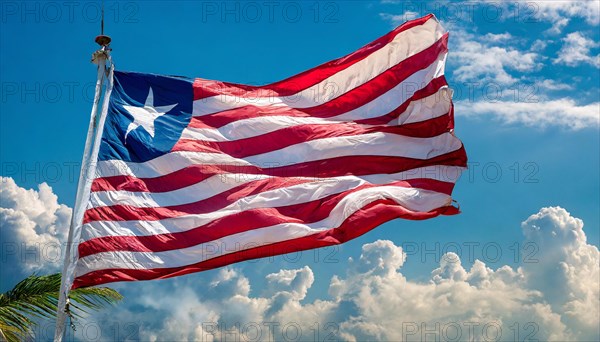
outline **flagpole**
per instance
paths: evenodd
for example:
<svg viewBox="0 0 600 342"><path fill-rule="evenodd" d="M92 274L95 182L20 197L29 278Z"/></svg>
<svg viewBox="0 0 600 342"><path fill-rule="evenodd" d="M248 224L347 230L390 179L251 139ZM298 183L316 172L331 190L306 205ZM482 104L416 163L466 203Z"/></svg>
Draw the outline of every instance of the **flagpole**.
<svg viewBox="0 0 600 342"><path fill-rule="evenodd" d="M110 37L103 35L103 26L101 34L94 40L102 47L92 54L92 62L98 66L95 93L80 171L74 208L71 219L67 243L65 247L65 256L61 280L61 284L57 309L57 317L54 341L61 342L65 332L67 316L70 316L68 294L73 283L75 267L78 256L77 246L79 241L82 220L85 210L86 201L89 196L93 176L96 169L96 162L108 105L108 101L112 90L113 67L111 58L109 45L111 41ZM109 82L106 88L101 113L98 119L98 106L100 101L103 85L105 78ZM107 61L109 65L107 70Z"/></svg>

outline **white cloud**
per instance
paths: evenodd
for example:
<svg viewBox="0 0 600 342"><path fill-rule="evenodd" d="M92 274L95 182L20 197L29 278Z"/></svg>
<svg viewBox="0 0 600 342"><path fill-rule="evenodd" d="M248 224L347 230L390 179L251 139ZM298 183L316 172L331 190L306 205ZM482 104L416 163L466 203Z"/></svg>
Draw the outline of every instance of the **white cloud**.
<svg viewBox="0 0 600 342"><path fill-rule="evenodd" d="M527 239L534 242L540 249L539 257L540 263L536 264L528 264L524 267L529 285L534 288L541 290L546 301L551 304L555 311L563 313L563 320L571 326L583 331L594 331L598 328L599 316L599 282L600 274L599 270L600 260L597 247L587 244L586 234L583 230L583 221L573 217L565 210L559 207L549 207L541 210L522 223L523 232Z"/></svg>
<svg viewBox="0 0 600 342"><path fill-rule="evenodd" d="M581 18L591 25L596 25L600 24L600 2L596 0L561 1L550 1L544 0L540 1L522 0L520 2L527 4L528 11L524 15L534 14L536 18L554 23L561 23L552 29L556 34L567 24L570 19L577 18Z"/></svg>
<svg viewBox="0 0 600 342"><path fill-rule="evenodd" d="M512 39L513 37L510 33L506 32L506 33L499 34L487 33L484 37L483 35L483 40L489 42L497 42L506 41Z"/></svg>
<svg viewBox="0 0 600 342"><path fill-rule="evenodd" d="M597 102L585 105L577 105L573 99L567 98L555 100L540 100L536 102L519 102L507 100L497 101L458 101L456 105L458 109L456 112L466 116L470 116L491 115L497 119L509 124L518 123L534 127L538 127L557 126L577 130L585 128L596 128L600 126L600 102Z"/></svg>
<svg viewBox="0 0 600 342"><path fill-rule="evenodd" d="M507 265L494 270L478 260L468 269L463 266L459 256L453 253L446 253L426 283L408 280L400 271L406 259L406 254L392 242L380 240L363 245L359 259L349 259L345 274L335 275L329 283L329 298L305 301L316 277L310 267L279 271L266 276L266 286L258 293L252 293L249 279L233 268L222 268L205 286L198 286L192 277L179 278L165 286L160 281L135 284L133 293L128 293L133 287L121 288L127 300L110 312L106 311L87 320L138 322L140 329L139 338L143 340L223 340L236 336L253 340L313 340L316 334L346 340L422 340L426 329L441 338L480 339L496 335L500 341L513 340L515 323L524 332L536 331L534 338L541 340L595 340L599 338L599 269L600 257L597 247L588 244L582 222L560 207L543 208L521 224L524 237L538 247L537 263L523 265L515 270ZM27 243L37 253L41 252L40 246L58 244L65 238L71 210L58 202L56 196L47 184L40 184L37 190L19 188L11 178L2 178L0 215L3 245L8 242ZM8 263L3 263L3 272L11 263L27 272L40 268L57 269L60 259L49 262L43 259L34 262L16 257ZM104 336L115 337L112 331Z"/></svg>
<svg viewBox="0 0 600 342"><path fill-rule="evenodd" d="M564 28L568 25L570 19L566 18L559 18L561 19L557 19L552 23L552 27L546 31L547 33L554 34L560 34Z"/></svg>
<svg viewBox="0 0 600 342"><path fill-rule="evenodd" d="M391 23L392 27L396 27L402 24L407 21L415 19L421 17L421 15L417 12L409 11L407 11L402 14L399 15L387 13L379 13L379 15L382 19Z"/></svg>
<svg viewBox="0 0 600 342"><path fill-rule="evenodd" d="M539 81L535 82L534 89L540 89L553 91L564 90L572 90L574 86L567 84L558 82L554 80L550 79L546 79Z"/></svg>
<svg viewBox="0 0 600 342"><path fill-rule="evenodd" d="M264 295L267 297L271 296L272 297L283 294L288 295L298 300L303 300L314 281L314 276L312 271L307 265L304 268L295 270L281 270L277 273L270 274L266 276L269 286Z"/></svg>
<svg viewBox="0 0 600 342"><path fill-rule="evenodd" d="M166 284L159 281L137 283L133 286L121 287L126 299L122 305L87 318L104 322L135 322L140 329L138 338L144 340L200 340L209 341L236 338L254 340L314 340L316 335L346 340L423 340L427 330L441 339L480 340L494 335L501 341L513 340L515 326L523 333L534 331L536 339L563 341L596 340L600 337L598 329L600 292L599 276L600 254L597 247L588 244L581 220L573 217L563 208L549 207L541 210L524 221L521 226L525 239L537 246L536 263L525 263L517 269L507 266L493 270L477 259L469 269L464 267L458 255L448 252L426 282L410 281L400 271L407 257L402 248L389 241L380 240L364 245L358 259L349 258L345 273L334 276L330 282L328 299L305 300L316 278L310 267L279 271L266 276L266 287L253 294L249 279L234 268L221 268L210 281L199 287L194 277L182 277ZM65 238L71 210L57 201L57 197L46 183L39 185L38 190L19 188L11 178L2 178L0 217L3 245L8 242L27 243L38 254L41 246L60 243ZM3 271L12 263L28 272L42 267L46 270L58 267L61 260L32 262L14 257L10 262L3 262ZM102 335L114 338L114 330Z"/></svg>
<svg viewBox="0 0 600 342"><path fill-rule="evenodd" d="M531 51L539 52L544 50L547 46L548 45L547 41L542 41L544 40L536 39L531 46Z"/></svg>
<svg viewBox="0 0 600 342"><path fill-rule="evenodd" d="M600 54L593 56L590 52L591 49L600 46L600 44L584 36L579 32L575 32L567 35L563 40L564 44L558 53L558 57L552 61L556 64L564 64L568 66L576 66L582 64L589 64L598 68L600 68Z"/></svg>
<svg viewBox="0 0 600 342"><path fill-rule="evenodd" d="M2 243L3 257L3 274L21 277L43 269L45 274L49 271L57 271L62 264L62 243L66 240L71 216L71 208L58 203L57 196L53 193L52 188L45 183L39 185L37 190L20 188L11 177L0 177L0 235Z"/></svg>
<svg viewBox="0 0 600 342"><path fill-rule="evenodd" d="M538 21L550 22L552 26L546 32L552 34L558 34L574 19L581 21L582 18L589 25L597 26L600 22L600 1L596 0L528 0L508 1L504 2L495 0L486 0L484 2L493 5L502 9L503 17L506 19L511 18L517 22L526 23L532 23ZM472 0L474 3L478 0Z"/></svg>
<svg viewBox="0 0 600 342"><path fill-rule="evenodd" d="M544 66L543 62L546 58L542 52L547 46L547 42L539 39L530 44L528 48L518 48L529 40L527 38L513 36L510 32L480 34L472 32L478 30L471 25L455 27L451 20L449 23L443 23L448 30L452 25L450 44L449 63L452 67L451 74L456 81L462 82L493 83L500 86L510 86L520 81L527 79L530 73L540 70ZM412 12L408 12L399 15L380 13L381 18L391 22L395 26L417 14Z"/></svg>
<svg viewBox="0 0 600 342"><path fill-rule="evenodd" d="M494 45L510 39L510 34L488 34L479 38L472 34L462 31L455 35L456 44L449 56L450 60L455 67L452 74L458 81L467 82L478 81L476 82L489 81L504 85L511 85L518 81L509 71L516 71L525 73L535 71L541 67L539 61L540 57L538 53L530 51L522 51L512 47Z"/></svg>
<svg viewBox="0 0 600 342"><path fill-rule="evenodd" d="M462 86L469 88L477 84L491 86L483 90L505 89L505 93L515 93L521 89L519 82L532 83L532 87L526 87L519 95L527 98L515 100L503 97L490 101L479 99L457 103L458 115L491 115L507 123L519 123L534 127L559 126L575 129L599 126L600 114L599 103L579 104L570 97L552 98L552 92L574 90L573 85L550 79L537 80L536 72L543 68L549 58L542 52L548 47L548 41L537 39L524 49L517 47L529 40L514 36L507 32L478 34L472 32L478 28L469 27L457 27L452 36L449 57L450 72L455 82L466 83ZM529 3L543 20L555 20L556 26L565 27L567 20L562 16L585 18L591 24L598 24L597 14L599 1L594 4L590 2L547 1ZM564 44L553 64L564 64L570 66L585 64L600 67L600 54L595 55L590 52L600 44L576 31L563 38ZM498 6L507 6L505 13L518 13L507 8L514 5L494 2ZM531 7L527 13L532 13Z"/></svg>
<svg viewBox="0 0 600 342"><path fill-rule="evenodd" d="M314 281L314 274L308 266L292 270L283 270L266 276L267 285L261 294L252 295L248 279L238 271L228 268L220 270L208 287L195 285L190 278L183 278L162 287L153 282L140 284L137 292L125 296L139 311L146 310L148 314L124 312L110 315L114 318L129 320L132 315L146 322L139 338L151 340L219 340L225 338L232 340L313 340L318 332L318 339L419 341L437 336L441 340L484 340L513 341L516 328L522 338L529 333L537 340L565 341L596 340L600 339L598 303L599 288L598 270L600 259L598 249L587 243L582 221L573 217L564 208L553 207L542 209L521 224L526 239L538 245L537 264L526 264L516 269L506 266L493 270L477 259L469 270L463 266L458 255L451 253L444 255L439 268L433 270L429 282L415 282L408 279L399 271L407 258L402 249L390 241L380 240L363 245L360 258L349 260L345 274L332 277L329 288L330 299L306 302L306 296Z"/></svg>

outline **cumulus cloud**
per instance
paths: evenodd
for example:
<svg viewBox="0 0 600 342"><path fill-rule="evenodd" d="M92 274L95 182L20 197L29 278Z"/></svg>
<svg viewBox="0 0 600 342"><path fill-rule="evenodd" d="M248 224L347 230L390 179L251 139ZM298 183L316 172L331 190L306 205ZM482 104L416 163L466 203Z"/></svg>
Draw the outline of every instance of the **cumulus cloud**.
<svg viewBox="0 0 600 342"><path fill-rule="evenodd" d="M535 82L534 87L534 89L539 89L552 91L567 90L572 90L573 86L569 84L561 83L551 79L546 79Z"/></svg>
<svg viewBox="0 0 600 342"><path fill-rule="evenodd" d="M520 0L508 2L500 2L496 0L484 0L485 3L493 5L502 9L504 19L514 19L526 23L530 23L538 21L548 22L552 27L545 32L552 34L560 34L565 27L573 20L584 21L589 25L596 26L600 23L600 2L596 0L556 1L540 0ZM475 0L470 1L479 2Z"/></svg>
<svg viewBox="0 0 600 342"><path fill-rule="evenodd" d="M545 66L543 52L547 45L545 41L535 40L528 49L520 49L509 43L517 40L509 33L499 33L476 34L468 32L463 28L459 28L454 36L449 62L452 66L452 76L457 81L466 83L469 87L473 84L484 84L492 89L512 89L521 82L532 83L532 88L525 87L521 95L527 97L522 99L499 98L492 101L481 98L458 102L456 114L468 116L490 115L506 123L516 123L534 127L558 126L576 130L589 127L597 128L600 124L600 103L596 102L584 104L578 103L570 97L552 98L551 92L573 90L572 85L550 79L538 80L531 76ZM571 66L586 64L600 67L600 55L593 55L591 51L600 45L578 32L567 35L563 40L564 44L553 63ZM561 14L569 8L572 15L579 12L570 7L561 5L553 9Z"/></svg>
<svg viewBox="0 0 600 342"><path fill-rule="evenodd" d="M407 21L415 19L421 16L418 12L410 11L406 11L402 14L379 13L379 16L384 20L390 22L390 23L394 28L402 24Z"/></svg>
<svg viewBox="0 0 600 342"><path fill-rule="evenodd" d="M3 260L3 278L7 275L25 276L37 271L42 270L46 273L57 271L62 264L62 244L66 239L72 210L64 204L59 204L57 196L53 193L52 188L45 183L40 184L37 190L20 188L11 177L1 177L0 182L0 232Z"/></svg>
<svg viewBox="0 0 600 342"><path fill-rule="evenodd" d="M513 38L513 37L510 33L506 32L505 33L499 34L487 33L483 38L485 41L490 42L498 42L507 41Z"/></svg>
<svg viewBox="0 0 600 342"><path fill-rule="evenodd" d="M567 98L555 100L540 100L528 102L519 102L507 100L491 101L457 101L456 106L460 109L456 112L466 116L491 115L497 119L509 124L519 123L534 127L539 127L556 126L576 130L587 128L598 128L600 125L600 102L597 102L585 105L578 105L573 99Z"/></svg>
<svg viewBox="0 0 600 342"><path fill-rule="evenodd" d="M567 35L563 40L563 45L558 53L558 57L552 61L556 64L564 64L568 66L576 66L582 64L588 64L600 68L600 53L594 56L589 52L593 48L597 48L600 44L591 39L586 37L581 32L574 32Z"/></svg>
<svg viewBox="0 0 600 342"><path fill-rule="evenodd" d="M450 61L455 65L452 75L459 81L466 82L474 82L490 81L502 85L511 85L519 80L509 72L515 72L527 73L537 70L542 66L539 61L541 57L537 52L520 50L514 47L504 45L506 41L511 39L511 35L507 33L501 34L489 34L479 37L464 31L459 31L456 35L456 46L450 50L454 51L449 55ZM503 45L497 45L502 42Z"/></svg>
<svg viewBox="0 0 600 342"><path fill-rule="evenodd" d="M563 39L563 45L556 58L552 60L545 56L544 52L548 44L548 40L535 40L526 48L519 48L529 40L517 37L508 32L500 33L477 33L477 27L471 26L456 27L453 31L449 57L450 73L455 83L463 83L462 88L481 87L483 96L478 95L468 101L458 101L456 114L469 117L488 115L509 124L522 124L533 127L557 126L577 130L589 127L597 128L600 124L600 102L579 103L571 97L556 98L556 92L573 91L575 86L557 80L549 79L540 79L538 72L551 61L555 64L574 66L585 64L600 68L600 56L592 50L600 45L580 32L571 33ZM589 24L597 25L598 2L544 1L546 2L527 2L528 11L509 10L515 3L501 3L493 2L495 6L502 6L506 13L525 13L538 16L540 20L557 19L553 22L562 29L570 18L585 18ZM404 19L402 15L394 16L386 13L382 18L391 21ZM495 90L500 90L500 97L490 101L487 97L493 96ZM506 97L507 94L515 94L519 99Z"/></svg>
<svg viewBox="0 0 600 342"><path fill-rule="evenodd" d="M389 241L380 240L363 245L360 256L348 260L345 272L332 277L328 288L329 298L305 300L316 278L311 268L285 269L266 275L266 285L259 291L253 293L249 279L237 269L229 267L218 270L211 281L199 287L192 277L182 277L166 284L157 281L137 283L135 287L121 287L127 301L110 312L106 311L87 318L93 321L134 322L139 332L129 337L152 341L165 340L192 340L215 341L234 338L240 340L308 340L331 338L353 341L364 340L384 340L415 341L433 337L449 340L514 340L515 332L541 340L566 341L599 340L600 254L597 247L587 243L583 222L560 207L548 207L529 217L520 225L525 239L537 246L536 263L525 263L517 268L503 266L494 270L477 259L469 269L462 264L460 256L454 253L446 253L428 280L419 282L408 279L400 272L407 258L402 248ZM13 242L26 244L30 258L21 258L19 254L9 255L15 260L3 263L3 268L25 273L42 268L59 268L60 257L49 261L40 256L43 246L59 244L64 240L71 212L69 208L58 203L57 197L46 183L39 185L37 190L20 188L11 178L2 178L0 217L4 257L8 246ZM102 336L115 337L113 330ZM107 329L115 329L110 323Z"/></svg>
<svg viewBox="0 0 600 342"><path fill-rule="evenodd" d="M548 45L548 42L544 40L536 39L531 45L531 50L534 51L539 52L545 50Z"/></svg>
<svg viewBox="0 0 600 342"><path fill-rule="evenodd" d="M418 341L426 339L451 340L487 340L510 341L529 337L537 340L566 341L599 340L599 253L596 247L588 244L583 228L583 222L559 207L548 207L541 210L524 221L521 226L526 240L538 246L537 262L525 264L517 268L503 266L494 270L477 259L469 269L462 265L459 254L446 253L428 281L418 282L407 279L400 271L407 257L402 248L389 241L380 240L363 245L359 258L349 260L345 273L334 276L329 284L329 298L305 301L314 280L314 274L309 267L280 271L266 276L267 285L261 293L252 295L250 283L242 273L232 268L220 269L208 287L195 286L189 278L180 278L165 287L152 282L140 286L141 290L127 297L140 312L148 311L153 313L136 317L146 322L139 338L151 340L296 340L333 339L353 341L368 340Z"/></svg>
<svg viewBox="0 0 600 342"><path fill-rule="evenodd" d="M532 46L531 50L521 50L512 45L507 47L507 43L517 39L507 32L497 34L489 33L482 35L470 33L465 27L455 27L453 21L445 22L441 19L444 26L453 31L450 48L452 52L449 56L449 62L456 66L452 74L458 81L468 82L477 81L492 81L502 85L511 85L519 80L509 72L528 73L539 69L543 65L540 63L541 57L537 51L541 50L541 42ZM407 11L401 14L380 13L381 18L391 23L394 27L405 21L419 16L417 12Z"/></svg>
<svg viewBox="0 0 600 342"><path fill-rule="evenodd" d="M559 19L558 19L552 23L552 27L546 31L547 33L554 34L560 34L564 28L565 27L567 26L570 20L567 18L561 18Z"/></svg>
<svg viewBox="0 0 600 342"><path fill-rule="evenodd" d="M565 209L558 207L544 208L522 223L523 232L527 239L536 243L540 250L539 257L540 263L536 265L527 264L525 268L529 285L541 291L546 301L551 304L554 310L562 313L564 321L582 331L594 331L598 328L600 299L599 295L600 261L598 247L587 244L586 234L583 229L583 221L570 215Z"/></svg>
<svg viewBox="0 0 600 342"><path fill-rule="evenodd" d="M553 27L554 32L559 33L561 28L567 25L570 20L578 18L583 19L589 24L595 26L600 24L600 3L596 0L561 1L543 1L520 0L520 2L527 4L530 11L536 18L554 23L559 23L558 27Z"/></svg>

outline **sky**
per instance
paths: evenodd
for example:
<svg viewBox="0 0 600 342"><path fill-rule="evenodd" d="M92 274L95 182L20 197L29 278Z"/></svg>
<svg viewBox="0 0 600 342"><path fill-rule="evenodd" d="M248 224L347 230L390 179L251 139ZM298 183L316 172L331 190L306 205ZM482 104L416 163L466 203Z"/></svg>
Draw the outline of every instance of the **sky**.
<svg viewBox="0 0 600 342"><path fill-rule="evenodd" d="M351 52L381 36L403 22L433 12L450 33L446 78L454 91L456 131L468 151L469 167L458 182L453 197L460 205L462 214L423 221L393 220L344 245L240 263L224 268L166 280L110 285L126 297L120 304L76 322L80 328L68 336L70 340L393 340L513 340L599 340L600 142L600 3L596 1L434 1L387 1L262 2L122 1L105 3L105 32L112 37L112 56L117 70L197 77L257 85L277 81ZM6 291L27 275L58 272L61 263L59 246L66 238L92 101L96 72L90 59L100 27L100 2L72 1L3 1L0 5L0 213L2 256L0 291ZM40 341L52 338L53 322L42 322L35 332Z"/></svg>

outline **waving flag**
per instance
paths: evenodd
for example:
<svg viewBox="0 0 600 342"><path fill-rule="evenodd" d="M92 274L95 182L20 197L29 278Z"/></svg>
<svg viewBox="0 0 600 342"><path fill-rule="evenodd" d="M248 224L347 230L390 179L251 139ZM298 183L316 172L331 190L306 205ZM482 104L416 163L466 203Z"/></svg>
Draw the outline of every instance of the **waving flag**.
<svg viewBox="0 0 600 342"><path fill-rule="evenodd" d="M459 212L452 204L451 193L455 182L466 165L466 156L462 143L453 134L453 110L450 91L444 77L448 35L432 15L407 23L355 52L282 81L259 87L201 79L192 79L115 71L91 192L79 229L74 288L113 282L164 278L210 269L245 260L337 244L350 240L393 218L420 220Z"/></svg>

